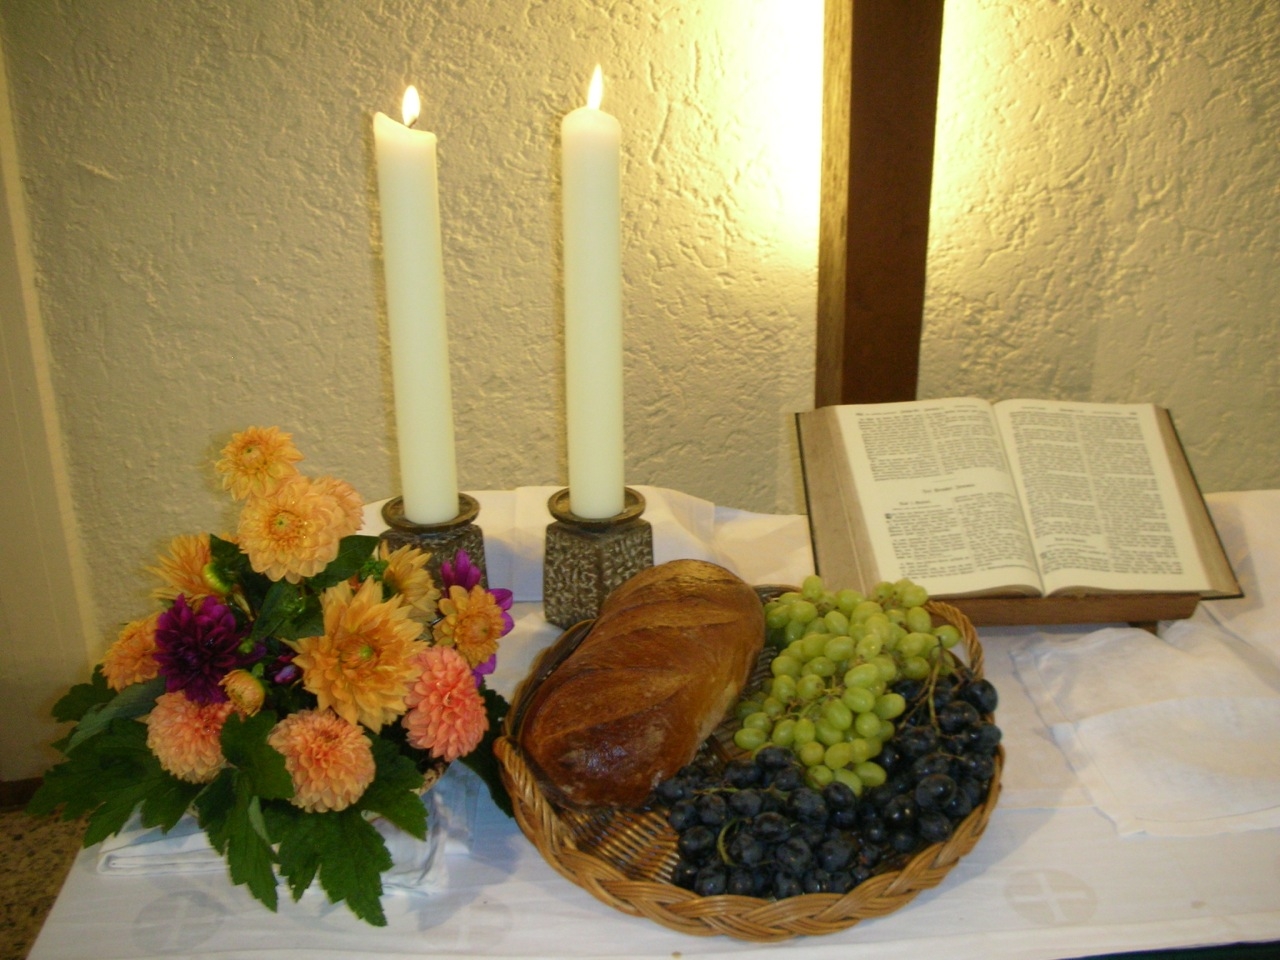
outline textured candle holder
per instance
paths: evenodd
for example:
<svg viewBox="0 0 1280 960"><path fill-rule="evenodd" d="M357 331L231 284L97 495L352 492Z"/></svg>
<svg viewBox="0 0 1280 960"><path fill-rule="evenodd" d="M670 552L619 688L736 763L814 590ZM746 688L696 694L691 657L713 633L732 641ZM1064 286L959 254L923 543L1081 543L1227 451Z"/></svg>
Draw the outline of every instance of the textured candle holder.
<svg viewBox="0 0 1280 960"><path fill-rule="evenodd" d="M603 520L578 517L569 510L569 490L560 490L548 499L548 508L555 521L547 526L544 559L543 592L544 615L547 621L563 628L597 616L600 606L611 591L632 576L653 564L652 527L640 517L646 504L641 494L625 487L623 512Z"/></svg>
<svg viewBox="0 0 1280 960"><path fill-rule="evenodd" d="M480 585L487 589L487 573L485 565L483 534L475 522L479 512L479 504L472 496L459 493L459 513L451 520L433 524L418 524L406 517L402 497L395 497L385 503L381 512L388 529L380 536L393 550L404 545L410 545L431 553L426 565L437 585L441 583L441 563L453 558L457 551L466 550L472 563L482 571Z"/></svg>

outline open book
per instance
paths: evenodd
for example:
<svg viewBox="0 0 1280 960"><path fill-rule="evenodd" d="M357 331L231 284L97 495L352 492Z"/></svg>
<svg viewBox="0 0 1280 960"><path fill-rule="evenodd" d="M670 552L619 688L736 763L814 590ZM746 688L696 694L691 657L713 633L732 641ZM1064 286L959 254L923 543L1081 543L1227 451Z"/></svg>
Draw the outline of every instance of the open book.
<svg viewBox="0 0 1280 960"><path fill-rule="evenodd" d="M938 400L825 407L796 415L817 569L830 584L864 589L879 581L907 578L924 585L933 597L951 599L977 623L1036 623L1171 619L1190 615L1200 597L1239 596L1239 590L1167 411L1152 405L957 398ZM1010 606L1009 597L1063 598L1061 603Z"/></svg>

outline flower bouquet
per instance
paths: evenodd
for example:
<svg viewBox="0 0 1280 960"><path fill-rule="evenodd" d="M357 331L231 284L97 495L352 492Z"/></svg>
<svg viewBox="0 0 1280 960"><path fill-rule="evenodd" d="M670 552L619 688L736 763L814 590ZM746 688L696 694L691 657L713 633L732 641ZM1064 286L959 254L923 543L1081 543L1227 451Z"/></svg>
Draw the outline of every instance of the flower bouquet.
<svg viewBox="0 0 1280 960"><path fill-rule="evenodd" d="M249 428L231 438L216 465L223 487L241 503L235 535L181 535L156 565L158 611L125 626L87 683L75 686L54 706L54 718L76 724L56 746L67 758L48 771L28 810L70 819L88 815L85 847L120 832L136 813L143 826L170 830L189 810L228 865L230 878L274 911L281 878L297 900L316 879L327 896L374 925L384 925L381 873L393 866L385 842L371 821L380 817L418 839L425 838L427 813L421 795L426 779L459 758L481 774L499 806L511 812L490 748L508 704L483 679L494 667L499 639L511 629L511 591L483 588L480 571L463 551L441 564L439 585L427 568L428 554L410 545L392 549L377 537L361 535L362 499L344 480L303 476L291 436L273 428Z"/></svg>

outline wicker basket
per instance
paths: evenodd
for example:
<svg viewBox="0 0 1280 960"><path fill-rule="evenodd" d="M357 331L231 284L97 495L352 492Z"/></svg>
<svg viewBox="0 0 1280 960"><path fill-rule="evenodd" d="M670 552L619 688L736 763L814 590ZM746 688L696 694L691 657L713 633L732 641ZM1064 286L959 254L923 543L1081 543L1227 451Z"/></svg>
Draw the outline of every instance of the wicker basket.
<svg viewBox="0 0 1280 960"><path fill-rule="evenodd" d="M677 857L675 832L667 825L664 810L639 811L605 808L584 811L558 806L544 794L517 746L519 720L534 690L577 645L591 627L589 621L570 628L537 662L517 692L502 735L495 742L494 750L521 829L555 869L605 903L628 914L646 917L676 931L697 935L722 935L755 942L781 941L798 935L819 935L843 930L863 919L883 916L903 906L921 891L938 885L957 861L974 847L986 826L999 795L1003 750L997 752L996 767L987 798L958 825L949 840L923 848L898 868L879 873L844 894L808 894L776 901L733 895L703 897L668 882ZM972 624L959 610L935 600L927 605L934 618L958 627L973 675L982 676L982 651ZM723 759L735 726L727 721L706 746ZM760 660L767 667L767 652Z"/></svg>

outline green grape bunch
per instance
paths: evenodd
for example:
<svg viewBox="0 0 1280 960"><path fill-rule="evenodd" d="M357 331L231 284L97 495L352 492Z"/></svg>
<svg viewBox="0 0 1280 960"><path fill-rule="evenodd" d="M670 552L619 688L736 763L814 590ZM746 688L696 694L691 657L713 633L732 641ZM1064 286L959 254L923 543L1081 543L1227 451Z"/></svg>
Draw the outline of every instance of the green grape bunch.
<svg viewBox="0 0 1280 960"><path fill-rule="evenodd" d="M900 679L921 681L954 673L957 660L947 652L961 640L959 629L947 622L936 626L926 607L928 591L909 580L878 583L867 595L852 589L829 591L819 575L809 575L798 592L788 591L765 603L767 642L778 651L769 664L771 677L740 700L734 713L740 726L734 736L735 745L752 754L770 745L790 750L805 767L808 783L819 790L835 780L844 783L857 794L886 782L886 770L874 761L896 730L894 721L908 709L905 697L889 688Z"/></svg>

